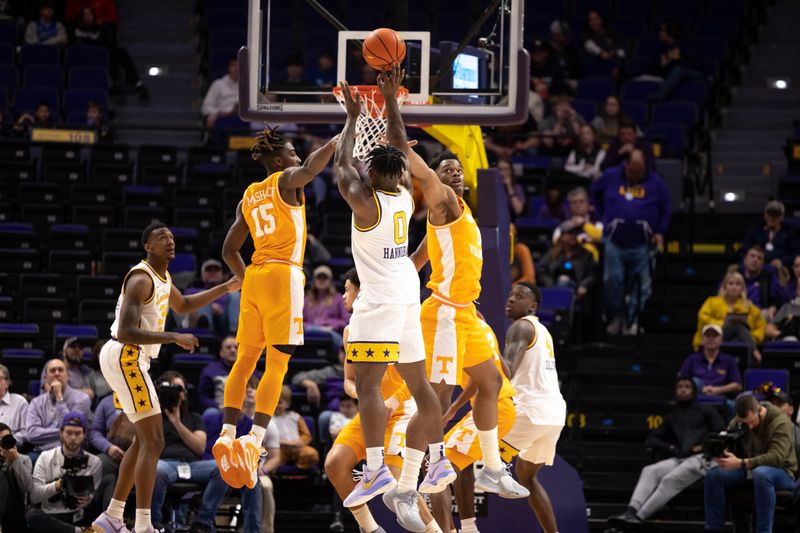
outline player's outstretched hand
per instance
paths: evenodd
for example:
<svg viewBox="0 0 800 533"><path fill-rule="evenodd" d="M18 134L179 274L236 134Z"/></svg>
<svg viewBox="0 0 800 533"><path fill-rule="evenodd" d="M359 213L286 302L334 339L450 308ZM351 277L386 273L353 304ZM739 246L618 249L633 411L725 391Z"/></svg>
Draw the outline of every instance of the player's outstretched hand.
<svg viewBox="0 0 800 533"><path fill-rule="evenodd" d="M182 333L174 333L175 337L174 339L174 343L186 350L193 353L195 349L199 346L199 342L197 338L192 334Z"/></svg>
<svg viewBox="0 0 800 533"><path fill-rule="evenodd" d="M240 290L242 284L242 280L241 280L235 275L234 275L225 283L227 292L235 292Z"/></svg>
<svg viewBox="0 0 800 533"><path fill-rule="evenodd" d="M356 89L355 98L351 92L349 84L345 81L341 81L340 85L342 89L346 112L348 117L357 118L360 113L361 96Z"/></svg>
<svg viewBox="0 0 800 533"><path fill-rule="evenodd" d="M405 73L405 69L401 69L399 63L394 63L391 68L381 72L378 76L377 83L384 97L384 100L396 98L396 94L402 83Z"/></svg>

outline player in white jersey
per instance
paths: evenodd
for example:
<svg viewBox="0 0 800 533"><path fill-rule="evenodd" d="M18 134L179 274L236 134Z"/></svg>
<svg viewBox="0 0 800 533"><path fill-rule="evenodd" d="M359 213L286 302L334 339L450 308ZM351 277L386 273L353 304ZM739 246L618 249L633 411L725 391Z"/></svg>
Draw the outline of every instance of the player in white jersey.
<svg viewBox="0 0 800 533"><path fill-rule="evenodd" d="M405 158L400 150L387 146L378 146L370 152L366 162L371 183L364 181L351 163L360 98L354 99L347 84L341 83L346 103L347 119L337 147L334 163L340 193L352 209L352 251L362 289L353 307L346 350L348 359L355 367L357 392L367 459L362 479L343 503L348 507L359 506L380 493L386 505L395 512L401 525L412 531L425 531L426 527L419 515L417 483L426 448L430 443L440 455L443 450L442 415L440 404L426 376L424 344L420 321L419 280L416 269L408 255L408 225L414 210L410 191L411 181L405 169ZM408 426L403 467L399 481L395 480L383 459L386 410L381 393L381 382L389 363L397 363L396 367L415 399L418 409ZM456 477L452 467L446 461L448 469L442 468L441 485L420 486L420 491L437 492L442 490Z"/></svg>
<svg viewBox="0 0 800 533"><path fill-rule="evenodd" d="M506 315L514 321L507 332L504 357L511 370L511 383L515 391L516 420L510 432L503 437L503 442L519 452L516 468L517 479L530 491L529 503L545 533L553 533L557 531L555 515L547 492L535 477L544 465L552 466L554 460L557 442L566 420L566 404L560 392L552 338L546 327L540 323L535 313L541 300L541 293L534 284L522 282L512 288L506 304Z"/></svg>
<svg viewBox="0 0 800 533"><path fill-rule="evenodd" d="M167 269L169 261L175 257L175 244L173 234L165 224L155 221L143 230L141 241L148 257L130 269L123 281L115 313L115 320L111 327L111 339L102 347L99 358L103 375L114 391L115 397L134 426L136 438L122 459L113 497L108 508L91 526L95 533L127 533L123 521L124 506L134 485L136 486L136 513L134 533L154 533L150 518L150 510L158 459L164 446L163 423L157 393L148 372L151 359L157 357L161 344L174 343L186 350L193 351L199 345L194 335L163 331L169 307L180 314L191 312L209 304L225 293L238 290L242 284L236 277L212 289L186 297L173 285Z"/></svg>

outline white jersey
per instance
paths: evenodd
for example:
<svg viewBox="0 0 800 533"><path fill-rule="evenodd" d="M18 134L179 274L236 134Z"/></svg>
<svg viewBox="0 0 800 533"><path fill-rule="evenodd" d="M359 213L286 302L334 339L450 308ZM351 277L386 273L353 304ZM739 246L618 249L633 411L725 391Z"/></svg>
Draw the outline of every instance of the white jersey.
<svg viewBox="0 0 800 533"><path fill-rule="evenodd" d="M361 293L368 304L406 304L419 303L420 293L419 277L415 267L408 255L408 228L414 209L414 204L410 192L401 186L399 192L390 192L379 190L372 190L378 209L378 222L369 228L358 228L353 217L351 236L352 253L360 282Z"/></svg>
<svg viewBox="0 0 800 533"><path fill-rule="evenodd" d="M515 403L520 406L534 424L549 425L564 425L566 417L566 404L560 392L552 338L546 327L540 323L537 317L530 315L520 319L529 321L534 329L534 337L532 342L527 348L511 382L516 392L514 396Z"/></svg>
<svg viewBox="0 0 800 533"><path fill-rule="evenodd" d="M140 328L154 332L163 332L169 307L169 298L172 286L170 274L166 272L166 279L163 278L143 259L139 264L132 267L125 277L115 310L115 319L110 330L112 338L116 339L119 325L120 310L124 295L126 283L131 274L136 271L143 271L152 279L154 291L142 306L141 313ZM151 344L142 346L142 354L150 358L157 358L161 344Z"/></svg>

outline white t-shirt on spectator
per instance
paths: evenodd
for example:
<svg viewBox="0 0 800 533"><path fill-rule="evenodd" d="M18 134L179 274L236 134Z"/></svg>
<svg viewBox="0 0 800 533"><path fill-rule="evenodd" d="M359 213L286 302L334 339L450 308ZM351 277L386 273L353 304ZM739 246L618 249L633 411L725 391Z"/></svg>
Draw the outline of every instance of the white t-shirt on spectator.
<svg viewBox="0 0 800 533"><path fill-rule="evenodd" d="M353 419L347 417L342 413L337 411L332 413L329 423L329 431L331 435L338 434L345 425Z"/></svg>
<svg viewBox="0 0 800 533"><path fill-rule="evenodd" d="M270 426L276 426L279 432L280 440L284 442L296 441L299 437L298 422L300 415L294 411L287 411L282 415L275 415L271 421Z"/></svg>
<svg viewBox="0 0 800 533"><path fill-rule="evenodd" d="M214 81L209 88L203 101L201 111L204 116L212 115L216 115L220 113L231 113L234 108L238 103L239 99L238 88L238 82L233 80L228 74Z"/></svg>
<svg viewBox="0 0 800 533"><path fill-rule="evenodd" d="M280 431L275 423L268 424L262 444L265 449L280 449Z"/></svg>

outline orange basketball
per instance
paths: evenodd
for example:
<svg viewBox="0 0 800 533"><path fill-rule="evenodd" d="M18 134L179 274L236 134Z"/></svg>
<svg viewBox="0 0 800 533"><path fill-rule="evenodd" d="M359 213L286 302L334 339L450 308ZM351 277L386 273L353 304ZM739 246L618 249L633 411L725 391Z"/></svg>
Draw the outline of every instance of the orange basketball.
<svg viewBox="0 0 800 533"><path fill-rule="evenodd" d="M369 34L363 42L362 49L363 56L366 62L373 68L377 70L383 70L389 67L394 63L399 63L404 59L406 52L406 46L404 42L397 32L389 28L378 28Z"/></svg>

